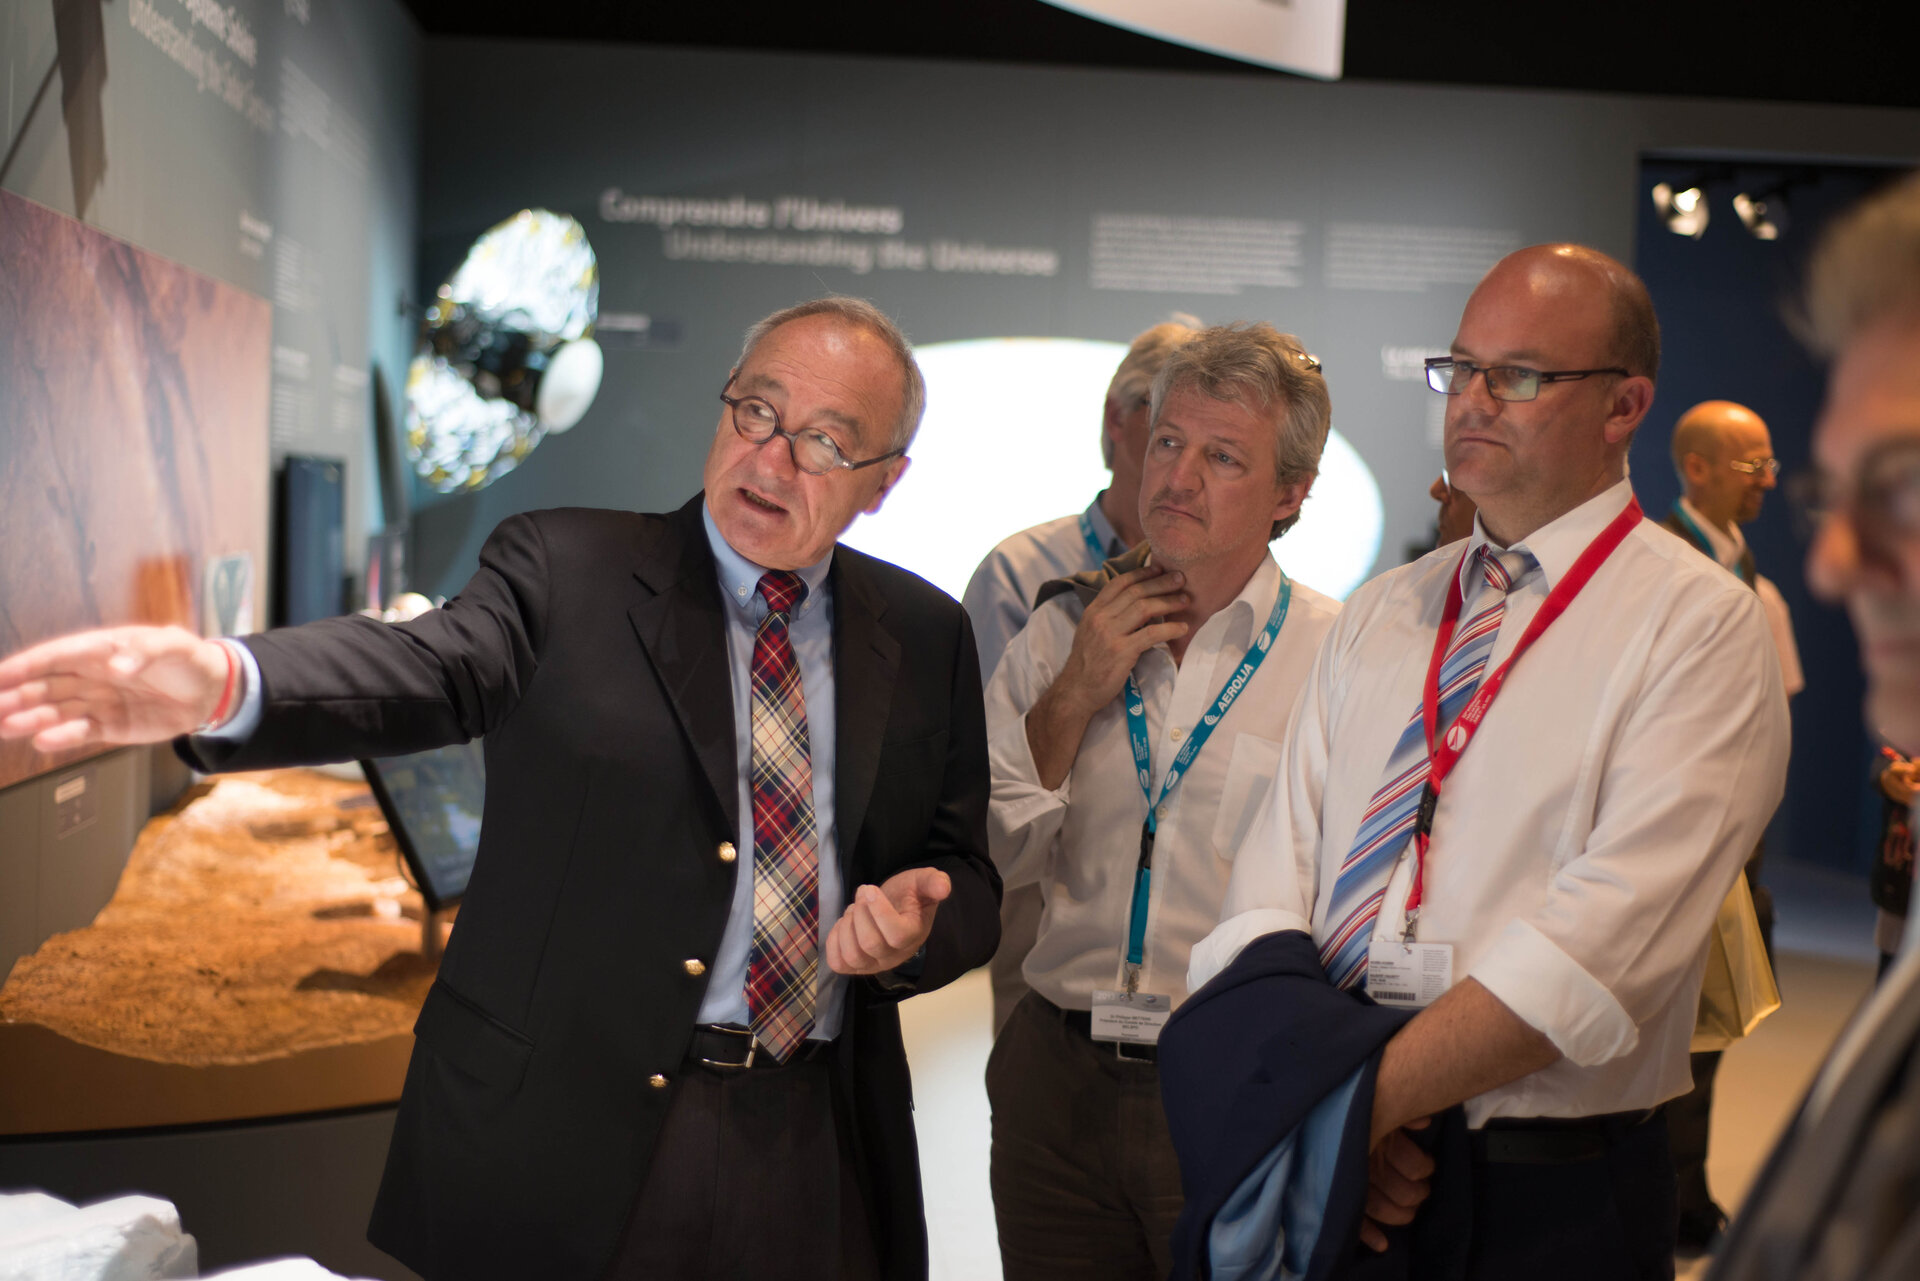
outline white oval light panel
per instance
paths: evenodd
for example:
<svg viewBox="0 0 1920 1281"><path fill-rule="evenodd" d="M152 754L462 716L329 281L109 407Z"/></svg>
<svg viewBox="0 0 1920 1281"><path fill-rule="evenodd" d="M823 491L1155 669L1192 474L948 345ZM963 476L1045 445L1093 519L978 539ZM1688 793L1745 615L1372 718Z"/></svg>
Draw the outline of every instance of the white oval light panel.
<svg viewBox="0 0 1920 1281"><path fill-rule="evenodd" d="M903 566L959 598L979 561L1004 537L1027 527L1081 511L1108 482L1100 451L1102 408L1108 383L1126 351L1126 344L1066 338L990 338L921 345L915 351L927 384L927 408L908 472L877 514L859 517L843 539L848 545ZM1275 556L1289 576L1341 600L1371 574L1384 530L1379 485L1358 453L1335 429L1323 453L1321 472L1298 524L1274 544Z"/></svg>

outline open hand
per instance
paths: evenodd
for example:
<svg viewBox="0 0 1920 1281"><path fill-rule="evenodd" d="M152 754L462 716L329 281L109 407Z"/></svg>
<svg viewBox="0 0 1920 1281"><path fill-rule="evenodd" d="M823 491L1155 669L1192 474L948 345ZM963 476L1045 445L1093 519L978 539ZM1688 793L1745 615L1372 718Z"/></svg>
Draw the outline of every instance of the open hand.
<svg viewBox="0 0 1920 1281"><path fill-rule="evenodd" d="M827 937L826 960L833 972L849 975L873 975L892 970L913 957L929 938L938 905L952 892L949 875L935 868L919 867L897 873L880 886L861 885Z"/></svg>
<svg viewBox="0 0 1920 1281"><path fill-rule="evenodd" d="M87 745L163 742L203 724L219 702L227 680L229 658L217 642L205 640L180 627L126 626L81 633L44 642L0 661L0 741L31 736L34 749L49 754Z"/></svg>
<svg viewBox="0 0 1920 1281"><path fill-rule="evenodd" d="M1402 1226L1412 1222L1420 1205L1430 1195L1434 1161L1407 1133L1428 1127L1431 1118L1421 1118L1388 1133L1370 1152L1369 1187L1360 1230L1361 1242L1377 1252L1389 1248L1384 1226Z"/></svg>

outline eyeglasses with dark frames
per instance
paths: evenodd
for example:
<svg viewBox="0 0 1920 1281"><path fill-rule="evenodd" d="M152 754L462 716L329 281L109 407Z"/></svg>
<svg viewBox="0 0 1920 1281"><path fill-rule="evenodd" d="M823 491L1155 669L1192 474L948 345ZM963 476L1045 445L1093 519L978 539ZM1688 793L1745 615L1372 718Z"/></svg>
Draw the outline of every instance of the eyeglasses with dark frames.
<svg viewBox="0 0 1920 1281"><path fill-rule="evenodd" d="M824 475L837 469L858 470L904 455L905 449L899 448L875 457L861 460L849 460L830 436L816 428L804 428L794 433L782 429L779 413L771 403L759 396L728 396L724 387L719 399L729 407L736 431L749 442L761 444L776 436L784 438L795 466L807 474ZM730 388L734 380L730 377L725 387Z"/></svg>
<svg viewBox="0 0 1920 1281"><path fill-rule="evenodd" d="M1599 375L1631 376L1630 370L1619 367L1577 370L1540 370L1514 365L1480 366L1450 357L1432 357L1425 361L1427 382L1433 390L1448 395L1461 395L1468 389L1475 375L1484 375L1488 393L1495 399L1508 402L1523 402L1535 400L1542 384L1573 381Z"/></svg>

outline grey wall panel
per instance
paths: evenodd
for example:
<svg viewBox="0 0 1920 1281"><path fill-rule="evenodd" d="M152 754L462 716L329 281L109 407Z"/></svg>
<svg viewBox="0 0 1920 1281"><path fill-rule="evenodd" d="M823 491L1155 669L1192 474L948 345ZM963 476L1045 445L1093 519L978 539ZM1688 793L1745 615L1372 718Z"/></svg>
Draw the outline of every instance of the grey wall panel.
<svg viewBox="0 0 1920 1281"><path fill-rule="evenodd" d="M504 515L566 503L659 510L693 493L717 410L712 400L747 322L780 305L833 288L870 297L902 320L916 343L1012 334L1123 340L1177 308L1214 320L1266 319L1300 334L1326 364L1337 426L1363 455L1381 485L1387 514L1378 569L1432 527L1426 487L1440 466L1433 397L1417 379L1392 375L1386 349L1446 346L1473 278L1374 289L1350 287L1332 268L1331 241L1354 224L1489 232L1519 244L1570 238L1632 260L1640 153L1681 147L1920 157L1920 112L1293 80L1247 75L1110 71L434 38L423 63L428 101L461 104L426 124L421 289L432 289L481 230L525 205L544 205L581 218L601 260L603 308L679 320L685 337L674 350L610 350L598 401L570 434L544 441L520 469L473 496L418 495L416 564L431 590L453 592L471 572L480 543ZM1060 270L1043 278L694 261L668 253L659 227L606 220L599 202L610 187L634 195L771 198L790 193L901 207L906 241L948 239L1057 250ZM1301 227L1298 281L1220 294L1096 288L1091 263L1094 218L1112 212L1293 222ZM1086 499L1063 494L1062 512Z"/></svg>
<svg viewBox="0 0 1920 1281"><path fill-rule="evenodd" d="M40 869L39 846L40 798L36 784L30 783L0 791L0 983L18 958L31 952L40 942L37 928Z"/></svg>
<svg viewBox="0 0 1920 1281"><path fill-rule="evenodd" d="M35 944L54 934L87 927L112 896L134 842L147 818L147 769L143 749L123 749L38 780L40 870ZM63 828L62 812L87 804L87 795L61 800L62 791L83 784L92 794L92 805L78 814L78 825Z"/></svg>

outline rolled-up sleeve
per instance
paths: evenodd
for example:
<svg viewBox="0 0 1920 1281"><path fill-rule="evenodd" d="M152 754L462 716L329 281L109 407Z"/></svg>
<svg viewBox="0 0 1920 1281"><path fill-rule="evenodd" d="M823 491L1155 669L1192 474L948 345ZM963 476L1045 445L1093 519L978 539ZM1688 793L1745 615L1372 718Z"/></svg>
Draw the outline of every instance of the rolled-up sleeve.
<svg viewBox="0 0 1920 1281"><path fill-rule="evenodd" d="M1602 770L1593 824L1582 847L1559 867L1538 910L1508 923L1470 974L1577 1065L1594 1066L1635 1050L1641 1026L1668 1008L1701 956L1720 905L1783 793L1790 730L1779 665L1757 597L1729 590L1683 611L1661 630L1636 678L1646 682L1594 767Z"/></svg>
<svg viewBox="0 0 1920 1281"><path fill-rule="evenodd" d="M989 813L989 848L1007 888L1038 882L1046 872L1071 796L1072 772L1057 789L1042 786L1026 734L1026 714L1052 684L1071 647L1075 623L1061 598L1044 605L1009 644L985 693L992 792Z"/></svg>

